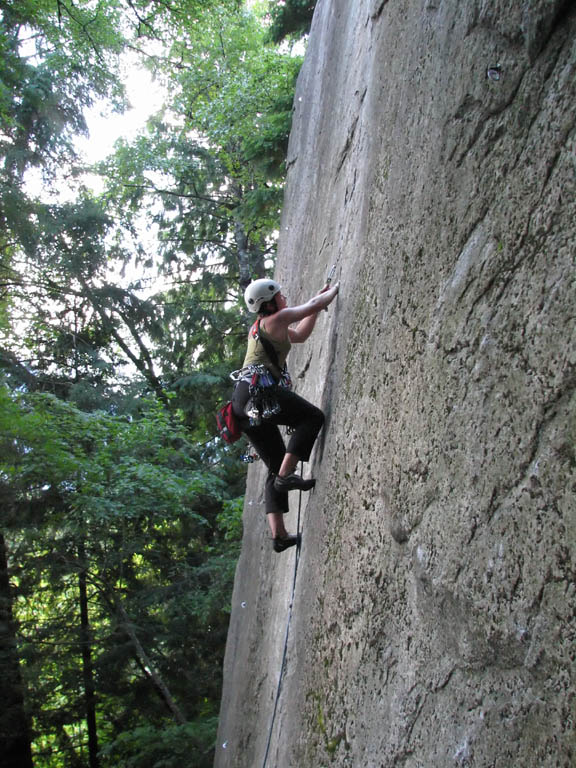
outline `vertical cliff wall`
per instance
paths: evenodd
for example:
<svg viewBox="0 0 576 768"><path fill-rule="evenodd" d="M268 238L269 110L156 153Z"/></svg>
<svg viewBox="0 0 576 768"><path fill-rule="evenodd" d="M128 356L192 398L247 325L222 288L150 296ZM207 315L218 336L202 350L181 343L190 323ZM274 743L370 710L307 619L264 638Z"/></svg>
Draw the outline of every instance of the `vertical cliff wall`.
<svg viewBox="0 0 576 768"><path fill-rule="evenodd" d="M422 767L449 766L567 768L575 764L576 349L575 338L575 203L576 21L574 3L544 0L319 0L297 93L277 275L293 304L306 299L320 287L330 264L337 262L342 291L307 343L291 352L290 366L299 392L326 409L327 425L309 468L318 479L317 489L300 507L303 542L297 571L295 550L277 556L271 552L262 505L262 468L251 469L247 491L244 543L237 573L225 669L216 768ZM289 529L297 525L298 497L292 493Z"/></svg>

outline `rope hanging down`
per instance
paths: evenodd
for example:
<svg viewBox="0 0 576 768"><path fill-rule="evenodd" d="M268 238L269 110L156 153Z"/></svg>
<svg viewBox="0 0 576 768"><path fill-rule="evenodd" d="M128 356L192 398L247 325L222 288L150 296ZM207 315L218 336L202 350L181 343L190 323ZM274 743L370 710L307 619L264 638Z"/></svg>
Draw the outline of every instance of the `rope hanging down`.
<svg viewBox="0 0 576 768"><path fill-rule="evenodd" d="M280 696L282 688L282 684L286 661L295 590L300 554L301 543L299 543L296 549L296 555L294 567L292 586L282 657L277 687L270 726L267 739L266 748L262 765L262 768L267 768L273 731L275 723ZM340 257L339 253L337 260L331 267L327 275L326 281L326 285L330 285L336 271ZM301 535L301 518L302 490L299 495L297 526L297 534ZM303 462L301 462L301 475L303 475Z"/></svg>
<svg viewBox="0 0 576 768"><path fill-rule="evenodd" d="M297 547L293 576L292 587L282 657L276 693L263 763L261 768L267 768L272 736L282 687L283 677L286 661L290 628L293 607L301 544L300 543ZM330 285L336 271L340 257L339 253L337 260L331 267L327 275L326 284ZM301 517L302 491L299 492L299 499L297 525L297 533L301 535ZM301 462L301 474L303 474L303 462Z"/></svg>
<svg viewBox="0 0 576 768"><path fill-rule="evenodd" d="M272 715L269 728L262 768L267 768L271 745L273 731L277 714L286 662L290 630L299 562L300 556L301 542L297 545L294 567L290 600L281 662ZM299 491L299 498L297 524L297 534L301 536L301 521L302 491ZM326 283L329 287L331 283L337 268L340 257L339 254L336 262L332 265L327 276ZM301 462L301 473L303 476L303 462Z"/></svg>
<svg viewBox="0 0 576 768"><path fill-rule="evenodd" d="M268 761L273 731L280 697L285 666L286 662L289 636L295 592L298 568L300 556L301 542L296 546L296 551L291 592L285 635L283 651L273 709L262 768L266 768ZM300 489L299 496L297 523L297 534L301 536L301 516L302 492ZM301 475L303 472L303 462L301 462Z"/></svg>

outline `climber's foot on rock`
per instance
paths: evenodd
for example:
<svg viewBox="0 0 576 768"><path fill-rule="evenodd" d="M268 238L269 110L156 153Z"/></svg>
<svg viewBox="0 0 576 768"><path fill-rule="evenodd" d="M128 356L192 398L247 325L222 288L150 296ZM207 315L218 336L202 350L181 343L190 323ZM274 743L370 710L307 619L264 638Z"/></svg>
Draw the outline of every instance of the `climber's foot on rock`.
<svg viewBox="0 0 576 768"><path fill-rule="evenodd" d="M292 473L284 477L279 476L275 477L274 486L277 491L289 491L296 490L307 491L313 489L316 483L316 480L312 478L306 480L296 473Z"/></svg>
<svg viewBox="0 0 576 768"><path fill-rule="evenodd" d="M300 534L290 534L284 537L277 537L273 539L273 548L275 552L280 553L291 547L296 545L300 545L301 538Z"/></svg>

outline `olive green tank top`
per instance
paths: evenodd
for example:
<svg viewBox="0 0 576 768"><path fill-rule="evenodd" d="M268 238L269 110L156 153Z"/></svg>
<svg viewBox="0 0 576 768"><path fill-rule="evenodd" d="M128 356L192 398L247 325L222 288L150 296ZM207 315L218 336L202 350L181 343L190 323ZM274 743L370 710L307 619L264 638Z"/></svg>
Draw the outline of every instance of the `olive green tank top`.
<svg viewBox="0 0 576 768"><path fill-rule="evenodd" d="M279 342L273 339L266 333L262 327L258 331L258 320L251 328L249 332L247 349L243 367L260 364L265 366L270 369L275 376L279 378L282 371L277 369L270 360L258 336L258 332L271 344L276 352L281 370L284 366L289 352L291 348L291 341L287 338L284 342Z"/></svg>

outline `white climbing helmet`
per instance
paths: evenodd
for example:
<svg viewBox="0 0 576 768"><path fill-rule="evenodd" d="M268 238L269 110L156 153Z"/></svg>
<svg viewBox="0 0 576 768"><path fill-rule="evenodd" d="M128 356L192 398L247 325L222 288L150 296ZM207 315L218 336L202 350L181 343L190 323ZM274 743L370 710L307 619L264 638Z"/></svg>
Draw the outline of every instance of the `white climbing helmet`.
<svg viewBox="0 0 576 768"><path fill-rule="evenodd" d="M245 302L249 310L253 312L258 312L262 304L272 299L275 295L281 291L281 286L273 280L267 279L257 279L250 284L246 289L244 295Z"/></svg>

